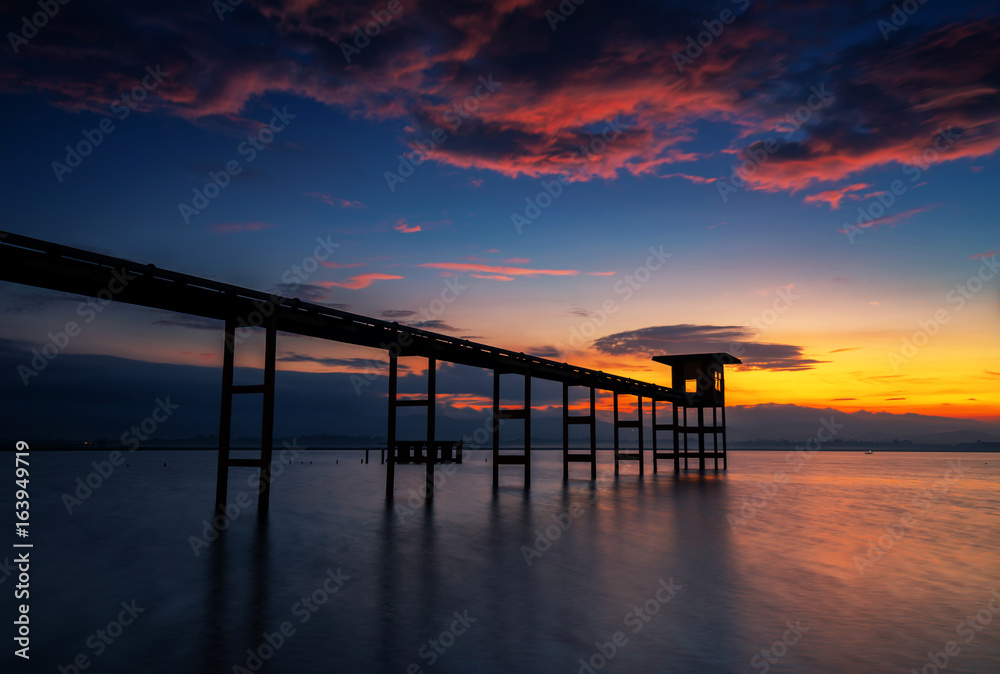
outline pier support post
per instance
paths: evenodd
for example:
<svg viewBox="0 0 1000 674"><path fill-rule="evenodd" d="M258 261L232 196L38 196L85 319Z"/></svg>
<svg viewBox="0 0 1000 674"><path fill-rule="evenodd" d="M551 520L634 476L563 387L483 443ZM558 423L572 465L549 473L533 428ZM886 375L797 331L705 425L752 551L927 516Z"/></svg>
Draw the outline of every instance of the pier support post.
<svg viewBox="0 0 1000 674"><path fill-rule="evenodd" d="M387 455L386 489L386 499L392 499L394 491L394 478L396 458L395 442L396 438L396 423L397 381L398 365L396 353L390 349L389 356L388 411Z"/></svg>
<svg viewBox="0 0 1000 674"><path fill-rule="evenodd" d="M434 467L436 459L435 434L436 382L436 358L428 358L428 370L427 429L426 488L427 498L432 498L434 494Z"/></svg>
<svg viewBox="0 0 1000 674"><path fill-rule="evenodd" d="M259 515L266 515L269 508L269 502L271 483L271 471L275 398L276 354L277 317L275 312L267 319L265 342L265 358L262 419L262 436L259 495L258 511Z"/></svg>
<svg viewBox="0 0 1000 674"><path fill-rule="evenodd" d="M217 512L224 513L226 505L228 488L228 476L231 433L232 404L234 373L235 328L237 323L234 318L230 317L225 320L223 357L222 390L220 412L219 443L217 467L217 479L215 503Z"/></svg>
<svg viewBox="0 0 1000 674"><path fill-rule="evenodd" d="M564 381L563 386L562 404L563 410L562 418L563 444L563 480L568 482L569 476L569 421L570 417L569 412L569 384Z"/></svg>
<svg viewBox="0 0 1000 674"><path fill-rule="evenodd" d="M258 490L258 516L265 517L269 508L270 482L270 471L272 458L275 391L276 345L277 322L276 313L272 313L264 326L266 331L264 374L264 383L259 385L234 385L236 317L231 315L225 320L224 337L222 395L220 409L219 445L217 465L217 479L215 504L217 511L224 513L227 504L229 467L258 467L260 480ZM256 459L230 459L233 395L263 393L260 457Z"/></svg>
<svg viewBox="0 0 1000 674"><path fill-rule="evenodd" d="M704 471L706 467L705 462L705 455L704 412L704 408L698 406L697 410L698 436L699 460L699 470Z"/></svg>
<svg viewBox="0 0 1000 674"><path fill-rule="evenodd" d="M564 481L568 480L569 474L569 463L574 462L589 462L591 466L591 479L595 481L597 473L596 426L596 388L589 385L589 415L571 415L569 407L569 384L564 382L563 387L563 477ZM589 455L577 454L571 454L569 447L569 426L587 424L589 428Z"/></svg>
<svg viewBox="0 0 1000 674"><path fill-rule="evenodd" d="M499 484L500 442L500 434L499 432L501 423L500 406L500 371L494 368L493 375L493 409L494 431L492 435L493 455L493 463L492 467L493 479L493 484L496 488Z"/></svg>
<svg viewBox="0 0 1000 674"><path fill-rule="evenodd" d="M493 412L495 423L495 430L493 434L493 481L495 487L499 485L499 464L514 465L523 465L524 474L524 485L526 489L530 486L531 474L531 373L528 367L523 371L524 381L524 408L500 409L500 370L494 370L493 393ZM523 455L500 454L500 444L499 427L502 421L509 419L522 419L524 423L523 429L524 433Z"/></svg>
<svg viewBox="0 0 1000 674"><path fill-rule="evenodd" d="M613 423L614 439L613 443L614 457L614 474L619 476L619 412L618 391L613 391Z"/></svg>

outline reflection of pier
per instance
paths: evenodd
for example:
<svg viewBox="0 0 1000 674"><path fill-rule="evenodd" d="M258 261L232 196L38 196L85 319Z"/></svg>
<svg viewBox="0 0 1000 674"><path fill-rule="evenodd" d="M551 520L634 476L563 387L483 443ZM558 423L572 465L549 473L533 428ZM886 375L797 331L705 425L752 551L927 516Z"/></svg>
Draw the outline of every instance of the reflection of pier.
<svg viewBox="0 0 1000 674"><path fill-rule="evenodd" d="M676 471L694 457L703 471L709 458L726 468L726 449L723 366L741 362L729 354L715 353L656 357L672 368L672 387L666 387L333 309L325 306L274 295L13 234L0 232L0 280L224 321L224 342L216 504L222 509L226 505L229 468L237 465L260 469L259 511L268 509L272 452L277 332L283 332L388 351L388 450L386 494L392 498L396 463L406 461L424 463L428 496L433 494L435 464L445 459L444 444L436 438L436 369L438 360L488 370L493 374L492 433L494 485L499 483L501 465L523 466L524 486L531 484L531 386L533 378L559 382L563 387L563 443L564 477L568 478L570 462L590 463L592 479L596 478L596 391L612 393L616 474L621 461L638 461L641 474L645 469L642 413L644 400L650 401L654 471L660 460L672 460ZM262 394L260 458L230 458L230 435L233 395ZM260 328L266 332L263 384L235 385L233 379L237 330ZM427 396L422 398L398 397L398 359L402 357L427 358ZM409 406L426 408L426 439L416 442L396 438L396 409ZM501 407L500 376L513 375L523 378L523 404L519 407ZM516 450L501 449L499 427L504 420L520 420L523 424L524 447ZM569 425L584 425L589 427L589 450L570 451ZM570 387L582 388L589 396L588 414L570 415ZM637 419L622 419L619 414L619 396L636 396ZM639 451L621 451L619 433L636 428ZM656 422L657 403L670 405L671 423ZM658 448L657 433L672 432L672 450ZM687 438L694 433L698 440L697 454L691 454ZM705 410L712 409L712 424L706 425ZM696 414L697 424L688 423L691 410ZM706 435L714 438L711 450L706 447Z"/></svg>

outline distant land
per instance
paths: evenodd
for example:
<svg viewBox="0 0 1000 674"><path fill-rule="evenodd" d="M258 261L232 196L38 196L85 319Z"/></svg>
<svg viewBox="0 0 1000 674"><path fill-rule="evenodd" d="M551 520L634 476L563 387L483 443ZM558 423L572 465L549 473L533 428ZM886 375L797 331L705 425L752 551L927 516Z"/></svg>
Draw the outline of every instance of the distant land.
<svg viewBox="0 0 1000 674"><path fill-rule="evenodd" d="M818 451L857 451L872 450L893 452L1000 452L1000 439L988 441L980 439L969 442L939 442L915 443L909 440L873 441L835 439L820 446ZM381 449L385 447L385 438L376 436L320 435L274 438L273 447L279 450L287 443L299 449L323 450L336 449L352 450ZM44 439L31 442L31 450L73 450L94 451L129 450L116 441L98 439L87 441L76 441L61 439ZM212 450L217 448L217 438L212 436L199 436L195 438L151 440L138 447L138 451L147 450ZM756 439L728 442L729 450L788 451L803 447L805 442L780 439ZM532 437L532 448L539 450L557 450L562 448L561 439L554 438ZM242 437L233 440L231 450L251 450L259 448L260 438ZM523 439L515 437L501 445L502 449L523 448ZM13 447L15 439L0 439L2 446ZM612 446L599 443L597 449L610 450ZM572 444L571 449L586 449L581 444ZM635 449L634 445L623 444L621 449ZM477 449L492 449L488 445ZM661 445L660 449L667 449L667 445ZM691 446L691 451L696 451L696 446ZM647 441L645 449L651 449ZM706 446L711 447L710 438Z"/></svg>

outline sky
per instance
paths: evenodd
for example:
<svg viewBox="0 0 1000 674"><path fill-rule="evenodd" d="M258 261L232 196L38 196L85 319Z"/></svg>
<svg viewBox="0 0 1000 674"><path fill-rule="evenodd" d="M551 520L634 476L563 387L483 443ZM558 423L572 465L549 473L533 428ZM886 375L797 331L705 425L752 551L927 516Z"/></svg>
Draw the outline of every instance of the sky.
<svg viewBox="0 0 1000 674"><path fill-rule="evenodd" d="M131 3L73 1L44 13L37 2L6 2L0 15L7 43L0 49L5 230L667 385L670 368L649 361L653 355L710 351L735 352L745 364L728 368L727 398L760 437L777 437L792 423L818 424L825 414L886 418L890 437L975 428L1000 432L997 178L1000 173L1000 18L991 2L556 2L505 0L492 3L400 1ZM34 377L19 372L78 312L82 298L0 282L1 388L32 433L112 434L158 395L197 398L220 374L222 342L218 323L118 304L106 307ZM384 433L385 357L379 351L282 335L278 345L280 378L348 403L309 418L310 431L350 434ZM453 387L442 403L455 418L488 408L489 378L481 372L447 367ZM138 401L118 389L136 386L140 372L172 382ZM176 437L213 431L210 412L171 427ZM250 343L236 355L241 368L260 367L260 350ZM425 364L405 360L406 386L418 391ZM539 413L552 413L560 392L539 386ZM91 393L87 415L72 403Z"/></svg>

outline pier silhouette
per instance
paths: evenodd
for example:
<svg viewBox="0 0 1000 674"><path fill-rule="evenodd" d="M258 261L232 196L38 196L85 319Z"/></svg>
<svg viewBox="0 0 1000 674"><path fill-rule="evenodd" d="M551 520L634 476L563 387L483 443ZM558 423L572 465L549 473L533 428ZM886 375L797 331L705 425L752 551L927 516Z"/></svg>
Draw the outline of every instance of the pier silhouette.
<svg viewBox="0 0 1000 674"><path fill-rule="evenodd" d="M643 401L650 400L653 471L658 471L660 461L672 461L675 472L695 461L702 472L712 459L716 470L727 467L724 366L742 362L726 352L656 356L653 360L671 367L671 387L663 386L360 315L317 304L224 283L10 233L0 232L0 280L222 321L224 341L215 506L226 508L229 467L252 467L260 469L259 513L267 513L271 480L277 333L283 332L388 351L388 392L386 498L393 498L396 463L424 463L427 495L433 497L435 463L461 460L460 447L436 437L436 370L438 361L491 370L493 378L492 423L493 484L500 484L500 466L522 466L525 488L531 482L531 383L534 378L562 383L563 477L568 480L570 463L589 463L591 480L597 477L597 390L612 392L615 474L623 461L637 461L640 475L645 473ZM260 457L234 458L230 456L233 396L247 394L262 395ZM262 384L234 385L234 364L238 329L262 329L266 333ZM427 359L427 397L398 397L398 358L415 357ZM399 407L426 408L426 439L417 442L397 439L396 418ZM523 378L523 406L501 407L500 380L503 375ZM500 450L500 422L508 420L522 420L524 448ZM588 414L570 414L570 387L581 387L589 397ZM569 426L582 425L589 427L589 449L570 449ZM619 397L635 396L638 417L626 420L620 415ZM620 432L627 429L637 429L638 451L620 449ZM669 406L669 422L657 422L657 403ZM670 447L659 446L658 434L670 432ZM691 435L697 437L697 450L688 444Z"/></svg>

